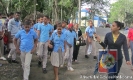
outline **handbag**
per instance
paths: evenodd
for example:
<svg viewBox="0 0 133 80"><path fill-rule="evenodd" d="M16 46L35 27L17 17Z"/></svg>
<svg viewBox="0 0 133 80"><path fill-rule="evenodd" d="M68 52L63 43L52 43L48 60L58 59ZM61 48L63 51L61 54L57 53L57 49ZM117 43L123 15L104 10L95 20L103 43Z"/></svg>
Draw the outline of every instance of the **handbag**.
<svg viewBox="0 0 133 80"><path fill-rule="evenodd" d="M52 52L54 47L54 43L52 40L50 43L53 47L53 48L50 48L48 45L48 51L51 51Z"/></svg>
<svg viewBox="0 0 133 80"><path fill-rule="evenodd" d="M79 45L81 46L85 46L86 44L86 42L82 37L79 41Z"/></svg>

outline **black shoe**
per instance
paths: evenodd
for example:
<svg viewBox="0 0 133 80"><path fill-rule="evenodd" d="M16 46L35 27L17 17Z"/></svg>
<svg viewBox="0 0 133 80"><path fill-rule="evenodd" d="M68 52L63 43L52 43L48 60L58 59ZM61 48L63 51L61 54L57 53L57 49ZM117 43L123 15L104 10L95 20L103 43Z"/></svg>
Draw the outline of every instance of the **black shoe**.
<svg viewBox="0 0 133 80"><path fill-rule="evenodd" d="M87 55L85 55L85 58L89 58L89 56Z"/></svg>
<svg viewBox="0 0 133 80"><path fill-rule="evenodd" d="M41 61L38 61L38 67L41 67L42 63Z"/></svg>
<svg viewBox="0 0 133 80"><path fill-rule="evenodd" d="M12 63L12 59L11 58L7 58L8 63Z"/></svg>
<svg viewBox="0 0 133 80"><path fill-rule="evenodd" d="M98 59L96 58L98 57L94 56L94 60Z"/></svg>
<svg viewBox="0 0 133 80"><path fill-rule="evenodd" d="M19 62L15 60L12 60L12 64L13 63L19 64Z"/></svg>
<svg viewBox="0 0 133 80"><path fill-rule="evenodd" d="M46 68L43 68L43 73L46 74L47 72Z"/></svg>

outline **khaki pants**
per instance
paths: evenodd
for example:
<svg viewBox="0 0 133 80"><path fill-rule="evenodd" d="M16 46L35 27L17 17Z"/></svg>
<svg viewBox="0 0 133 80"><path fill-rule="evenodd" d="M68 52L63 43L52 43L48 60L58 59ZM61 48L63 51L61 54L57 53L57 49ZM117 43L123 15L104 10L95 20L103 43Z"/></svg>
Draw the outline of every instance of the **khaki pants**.
<svg viewBox="0 0 133 80"><path fill-rule="evenodd" d="M42 61L43 68L46 68L47 60L48 47L48 42L44 43L45 42L39 42L39 47L38 45L39 51L38 50L39 61Z"/></svg>
<svg viewBox="0 0 133 80"><path fill-rule="evenodd" d="M91 45L92 48L90 49L92 49L91 52L93 55L94 56L96 56L96 43L92 38L92 42L90 43L89 44L88 39L86 39L86 44L85 55L87 55L89 46Z"/></svg>
<svg viewBox="0 0 133 80"><path fill-rule="evenodd" d="M21 52L20 58L21 60L23 71L23 76L24 80L29 80L30 68L30 67L32 56L31 52L25 53L27 52Z"/></svg>
<svg viewBox="0 0 133 80"><path fill-rule="evenodd" d="M64 57L64 61L67 61L67 67L72 67L72 63L73 53L73 47L69 48L67 45L67 49Z"/></svg>
<svg viewBox="0 0 133 80"><path fill-rule="evenodd" d="M8 55L8 57L9 59L12 55L12 60L15 60L16 58L16 48L14 44L15 43L9 43L9 48L11 49ZM17 44L20 45L20 40L18 38Z"/></svg>
<svg viewBox="0 0 133 80"><path fill-rule="evenodd" d="M4 55L4 44L3 40L0 40L0 57Z"/></svg>
<svg viewBox="0 0 133 80"><path fill-rule="evenodd" d="M12 55L12 60L15 60L16 58L16 49L14 43L9 43L9 48L11 49L8 55L8 57L9 59Z"/></svg>

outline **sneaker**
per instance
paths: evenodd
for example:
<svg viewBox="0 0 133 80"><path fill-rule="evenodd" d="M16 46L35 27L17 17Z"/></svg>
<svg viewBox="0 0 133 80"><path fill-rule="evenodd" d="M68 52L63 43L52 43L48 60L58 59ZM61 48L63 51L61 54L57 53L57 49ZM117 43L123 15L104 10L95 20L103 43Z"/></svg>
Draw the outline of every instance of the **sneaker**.
<svg viewBox="0 0 133 80"><path fill-rule="evenodd" d="M38 67L41 67L42 63L41 61L38 61Z"/></svg>
<svg viewBox="0 0 133 80"><path fill-rule="evenodd" d="M63 68L64 66L65 65L60 65L60 68Z"/></svg>
<svg viewBox="0 0 133 80"><path fill-rule="evenodd" d="M46 74L47 72L46 68L43 68L43 73Z"/></svg>
<svg viewBox="0 0 133 80"><path fill-rule="evenodd" d="M75 70L71 67L68 67L68 71L73 71Z"/></svg>
<svg viewBox="0 0 133 80"><path fill-rule="evenodd" d="M89 56L87 55L85 55L85 58L89 58Z"/></svg>
<svg viewBox="0 0 133 80"><path fill-rule="evenodd" d="M0 59L5 61L7 59L4 57L0 57Z"/></svg>
<svg viewBox="0 0 133 80"><path fill-rule="evenodd" d="M13 63L19 64L19 62L15 60L12 60L12 64Z"/></svg>
<svg viewBox="0 0 133 80"><path fill-rule="evenodd" d="M76 59L75 62L78 62Z"/></svg>
<svg viewBox="0 0 133 80"><path fill-rule="evenodd" d="M96 58L98 57L94 56L94 60L98 59Z"/></svg>
<svg viewBox="0 0 133 80"><path fill-rule="evenodd" d="M7 58L8 63L12 63L12 59L11 58Z"/></svg>

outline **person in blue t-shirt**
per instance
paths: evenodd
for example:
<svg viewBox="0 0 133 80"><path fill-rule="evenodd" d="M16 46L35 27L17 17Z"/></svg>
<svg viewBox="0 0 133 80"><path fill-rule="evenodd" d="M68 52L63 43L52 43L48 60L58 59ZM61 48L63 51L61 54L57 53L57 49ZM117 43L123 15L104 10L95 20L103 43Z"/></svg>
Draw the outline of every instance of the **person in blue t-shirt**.
<svg viewBox="0 0 133 80"><path fill-rule="evenodd" d="M22 62L23 73L23 77L24 79L22 80L29 80L30 68L31 61L32 57L32 54L35 52L36 48L38 39L37 41L37 35L34 30L29 29L31 28L31 21L30 20L26 20L24 23L24 30L20 30L15 36L14 40L14 44L16 48L17 53L20 54L21 64ZM19 38L20 42L20 44L17 43Z"/></svg>
<svg viewBox="0 0 133 80"><path fill-rule="evenodd" d="M87 37L86 40L86 47L85 54L85 58L89 58L88 54L87 56L88 52L87 54L88 50L90 44L92 48L90 49L92 49L91 53L93 53L94 57L92 58L97 59L96 54L96 44L93 36L96 34L96 30L94 26L93 25L93 21L91 20L89 20L89 25L86 29L85 32Z"/></svg>
<svg viewBox="0 0 133 80"><path fill-rule="evenodd" d="M43 23L43 16L41 15L40 14L37 18L37 23L33 25L34 30L37 32L38 26L38 25Z"/></svg>
<svg viewBox="0 0 133 80"><path fill-rule="evenodd" d="M69 24L68 26L68 30L65 32L66 38L66 43L67 43L65 57L64 56L64 61L65 61L69 62L67 64L67 69L70 71L74 71L74 69L72 67L72 63L73 53L74 41L75 37L77 40L77 37L75 31L73 31L73 24Z"/></svg>
<svg viewBox="0 0 133 80"><path fill-rule="evenodd" d="M58 73L58 68L62 66L61 65L65 64L64 63L63 58L64 58L64 54L66 50L66 36L62 33L62 29L61 24L58 24L57 27L57 32L53 34L52 35L50 38L49 43L49 47L54 49L53 50L53 51L51 55L51 64L52 64L54 68L55 80L59 80ZM54 45L51 45L50 42L53 41Z"/></svg>
<svg viewBox="0 0 133 80"><path fill-rule="evenodd" d="M47 61L48 45L48 41L50 37L49 38L50 34L51 32L52 34L52 30L50 26L49 28L48 21L48 16L44 16L43 21L44 19L44 23L43 24L39 24L38 26L38 30L37 33L38 31L39 45L39 50L38 54L39 58L38 66L41 66L42 64L43 69L43 73L47 73L46 67Z"/></svg>

